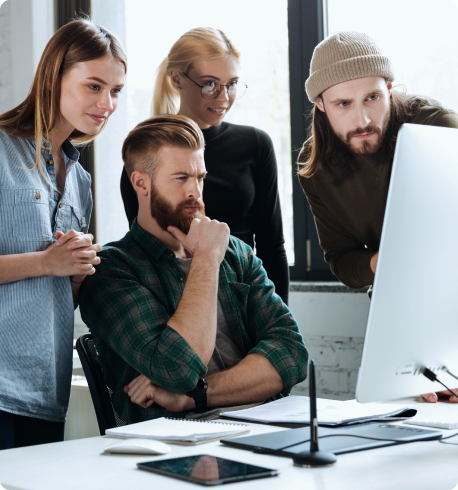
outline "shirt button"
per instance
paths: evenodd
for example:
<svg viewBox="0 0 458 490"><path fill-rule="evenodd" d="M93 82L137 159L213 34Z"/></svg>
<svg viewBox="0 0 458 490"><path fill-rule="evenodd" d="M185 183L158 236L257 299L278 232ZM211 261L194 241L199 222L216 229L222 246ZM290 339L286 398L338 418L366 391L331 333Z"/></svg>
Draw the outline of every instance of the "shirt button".
<svg viewBox="0 0 458 490"><path fill-rule="evenodd" d="M49 148L50 144L47 142L45 142L43 146L46 148Z"/></svg>
<svg viewBox="0 0 458 490"><path fill-rule="evenodd" d="M185 280L181 277L179 278L181 282L182 282Z"/></svg>
<svg viewBox="0 0 458 490"><path fill-rule="evenodd" d="M81 218L80 223L81 227L83 225L83 221Z"/></svg>
<svg viewBox="0 0 458 490"><path fill-rule="evenodd" d="M170 257L174 257L174 254L172 253L169 254Z"/></svg>
<svg viewBox="0 0 458 490"><path fill-rule="evenodd" d="M41 197L39 193L36 193L35 196L36 200L39 200Z"/></svg>
<svg viewBox="0 0 458 490"><path fill-rule="evenodd" d="M59 208L62 208L63 204L61 202L59 205Z"/></svg>
<svg viewBox="0 0 458 490"><path fill-rule="evenodd" d="M50 166L54 165L54 164L53 160L49 160L48 163Z"/></svg>

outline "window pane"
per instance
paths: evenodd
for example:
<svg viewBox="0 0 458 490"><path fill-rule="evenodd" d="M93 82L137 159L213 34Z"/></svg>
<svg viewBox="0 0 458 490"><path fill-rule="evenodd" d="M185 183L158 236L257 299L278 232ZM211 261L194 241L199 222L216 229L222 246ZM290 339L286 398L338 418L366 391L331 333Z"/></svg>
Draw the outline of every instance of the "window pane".
<svg viewBox="0 0 458 490"><path fill-rule="evenodd" d="M374 39L384 54L392 61L396 78L394 84L404 84L408 93L433 97L453 109L458 109L458 93L455 88L458 81L458 29L458 0L452 0L402 0L385 0L383 3L371 0L328 0L328 25L330 34L340 30L354 30L366 33Z"/></svg>
<svg viewBox="0 0 458 490"><path fill-rule="evenodd" d="M255 126L267 132L273 140L278 163L279 187L288 260L294 263L292 193L290 133L289 86L287 14L287 0L267 0L261 3L242 0L232 0L228 3L220 2L177 0L173 2L152 2L148 0L129 0L126 4L126 17L127 53L129 61L129 70L127 84L129 127L133 127L139 122L149 117L155 71L179 36L192 28L209 26L223 30L241 53L241 78L249 87L246 94L234 104L225 120L232 123Z"/></svg>

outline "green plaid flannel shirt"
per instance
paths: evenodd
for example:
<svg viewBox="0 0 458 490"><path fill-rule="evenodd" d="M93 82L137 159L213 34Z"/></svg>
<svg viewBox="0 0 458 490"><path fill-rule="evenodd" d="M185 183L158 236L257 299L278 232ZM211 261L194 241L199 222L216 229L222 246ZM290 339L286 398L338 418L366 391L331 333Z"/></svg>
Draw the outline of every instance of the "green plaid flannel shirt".
<svg viewBox="0 0 458 490"><path fill-rule="evenodd" d="M130 231L119 241L107 244L99 254L102 259L95 274L86 278L81 287L79 299L82 318L92 333L107 384L113 392L112 402L118 415L129 424L164 416L184 417L186 413L173 413L155 404L147 409L132 403L122 389L141 373L169 391L180 393L190 392L207 372L207 367L182 336L166 324L177 308L185 285L174 253L155 237L141 228L135 221ZM282 395L287 395L293 386L306 378L308 355L303 339L293 315L274 290L274 285L268 278L260 260L245 243L231 236L225 258L220 266L218 296L227 322L243 355L258 354L265 356L280 374L284 384Z"/></svg>

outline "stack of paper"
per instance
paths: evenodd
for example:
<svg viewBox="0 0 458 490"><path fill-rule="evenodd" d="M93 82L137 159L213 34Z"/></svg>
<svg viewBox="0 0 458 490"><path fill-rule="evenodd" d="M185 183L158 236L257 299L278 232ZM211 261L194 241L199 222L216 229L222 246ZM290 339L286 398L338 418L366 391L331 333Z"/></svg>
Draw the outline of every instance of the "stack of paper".
<svg viewBox="0 0 458 490"><path fill-rule="evenodd" d="M124 438L141 438L152 439L180 444L196 444L226 437L231 437L249 432L249 426L245 424L233 424L222 422L192 420L178 419L171 419L162 417L160 418L138 423L106 430L106 435L111 437Z"/></svg>
<svg viewBox="0 0 458 490"><path fill-rule="evenodd" d="M397 419L411 417L416 414L416 410L396 405L370 403L360 404L356 400L342 401L322 399L317 398L317 417L319 425L335 426L366 422L376 420L393 418ZM268 423L310 424L310 402L309 397L301 396L290 396L262 405L248 409L221 413L222 416L256 422Z"/></svg>

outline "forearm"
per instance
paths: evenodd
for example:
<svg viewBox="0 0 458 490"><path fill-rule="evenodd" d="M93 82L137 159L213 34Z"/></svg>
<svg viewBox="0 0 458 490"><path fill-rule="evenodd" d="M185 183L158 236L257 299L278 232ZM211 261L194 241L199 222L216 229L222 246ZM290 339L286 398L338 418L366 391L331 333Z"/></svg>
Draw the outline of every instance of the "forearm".
<svg viewBox="0 0 458 490"><path fill-rule="evenodd" d="M44 275L48 275L44 265L43 256L43 252L29 252L29 253L5 255L0 255L0 284L10 283L31 277L36 277Z"/></svg>
<svg viewBox="0 0 458 490"><path fill-rule="evenodd" d="M215 347L217 318L217 300L219 269L219 262L211 258L197 257L193 259L185 287L177 310L168 322L168 326L181 335L200 358L205 365L209 363Z"/></svg>
<svg viewBox="0 0 458 490"><path fill-rule="evenodd" d="M71 285L73 301L75 302L77 301L82 282L83 282L86 276L87 275L77 275L73 276L70 276Z"/></svg>
<svg viewBox="0 0 458 490"><path fill-rule="evenodd" d="M330 263L332 271L341 282L352 288L359 288L373 284L374 276L374 272L372 272L370 262L374 253L364 248L341 252L340 251L325 254L326 261Z"/></svg>
<svg viewBox="0 0 458 490"><path fill-rule="evenodd" d="M210 375L206 379L208 384L207 397L207 405L210 407L219 407L237 405L262 401L281 392L284 387L283 382L278 372L273 366L264 356L252 353L231 369Z"/></svg>

